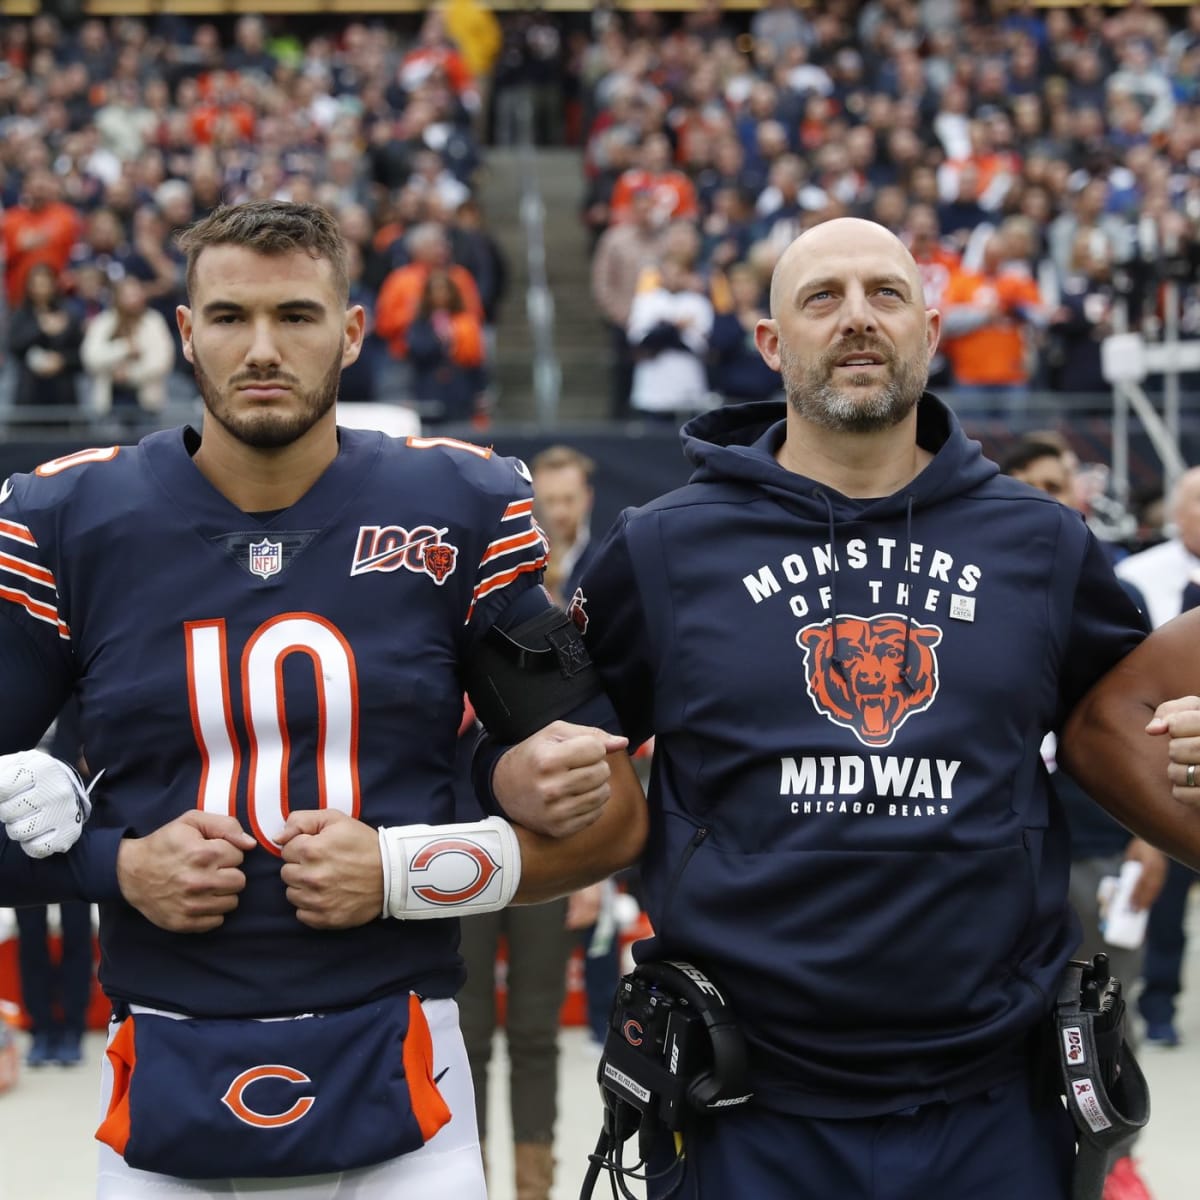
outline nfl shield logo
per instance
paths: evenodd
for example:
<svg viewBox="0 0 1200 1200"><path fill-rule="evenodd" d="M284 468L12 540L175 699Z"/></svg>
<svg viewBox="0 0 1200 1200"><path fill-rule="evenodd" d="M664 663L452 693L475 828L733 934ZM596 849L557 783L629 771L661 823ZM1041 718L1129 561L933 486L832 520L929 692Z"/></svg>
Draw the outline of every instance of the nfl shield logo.
<svg viewBox="0 0 1200 1200"><path fill-rule="evenodd" d="M282 542L263 541L249 544L249 568L252 574L259 576L265 579L280 572L282 562Z"/></svg>

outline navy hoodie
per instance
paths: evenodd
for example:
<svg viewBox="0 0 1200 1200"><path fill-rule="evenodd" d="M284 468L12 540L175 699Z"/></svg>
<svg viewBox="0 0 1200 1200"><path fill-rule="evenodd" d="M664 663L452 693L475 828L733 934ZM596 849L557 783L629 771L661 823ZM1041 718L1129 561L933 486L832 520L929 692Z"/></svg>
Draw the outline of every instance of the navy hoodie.
<svg viewBox="0 0 1200 1200"><path fill-rule="evenodd" d="M584 576L576 613L626 732L635 744L656 734L650 791L651 832L642 868L655 937L637 957L693 959L722 985L748 1039L757 1098L772 1108L814 1116L866 1116L977 1092L1027 1069L1030 1037L1050 1008L1057 978L1079 939L1067 903L1069 839L1038 750L1045 732L1058 727L1087 687L1143 637L1139 615L1117 583L1104 552L1075 512L1001 474L940 401L928 393L920 402L917 439L935 458L908 486L891 496L855 500L779 466L773 455L785 437L783 403L748 404L705 413L683 428L686 451L696 468L689 485L621 516Z"/></svg>

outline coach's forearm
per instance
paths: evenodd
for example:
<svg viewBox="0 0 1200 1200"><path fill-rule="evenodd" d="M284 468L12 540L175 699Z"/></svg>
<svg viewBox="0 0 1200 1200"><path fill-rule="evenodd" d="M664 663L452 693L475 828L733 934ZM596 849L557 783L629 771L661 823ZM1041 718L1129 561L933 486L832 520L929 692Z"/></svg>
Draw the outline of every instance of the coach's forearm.
<svg viewBox="0 0 1200 1200"><path fill-rule="evenodd" d="M565 895L605 878L634 864L643 851L648 831L648 813L642 786L626 753L622 751L609 754L611 795L600 817L584 830L563 838L551 838L514 825L521 852L521 878L513 902L517 904L539 903Z"/></svg>

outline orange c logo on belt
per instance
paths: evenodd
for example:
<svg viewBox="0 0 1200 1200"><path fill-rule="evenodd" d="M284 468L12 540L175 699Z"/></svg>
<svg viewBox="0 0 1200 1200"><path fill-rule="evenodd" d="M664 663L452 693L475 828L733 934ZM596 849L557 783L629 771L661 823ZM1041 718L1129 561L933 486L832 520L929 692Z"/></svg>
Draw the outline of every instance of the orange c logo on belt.
<svg viewBox="0 0 1200 1200"><path fill-rule="evenodd" d="M293 1068L283 1065L259 1065L244 1071L235 1078L222 1098L222 1102L244 1123L261 1128L273 1128L289 1125L303 1118L315 1103L315 1098L310 1096L301 1097L287 1110L278 1114L263 1114L250 1107L244 1099L245 1091L256 1081L267 1078L282 1079L295 1084L306 1084L311 1082L308 1076Z"/></svg>

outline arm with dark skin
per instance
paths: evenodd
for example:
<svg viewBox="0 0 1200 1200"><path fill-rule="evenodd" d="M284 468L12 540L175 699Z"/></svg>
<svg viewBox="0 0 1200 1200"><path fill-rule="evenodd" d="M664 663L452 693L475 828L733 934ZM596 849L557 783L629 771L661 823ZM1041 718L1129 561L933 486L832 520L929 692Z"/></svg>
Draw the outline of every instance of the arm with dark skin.
<svg viewBox="0 0 1200 1200"><path fill-rule="evenodd" d="M1176 698L1193 697L1200 688L1200 612L1197 608L1158 629L1113 668L1083 698L1071 714L1059 745L1059 760L1090 795L1126 828L1191 868L1200 870L1200 788L1184 788L1188 747L1198 739L1187 735L1196 722L1195 702Z"/></svg>

